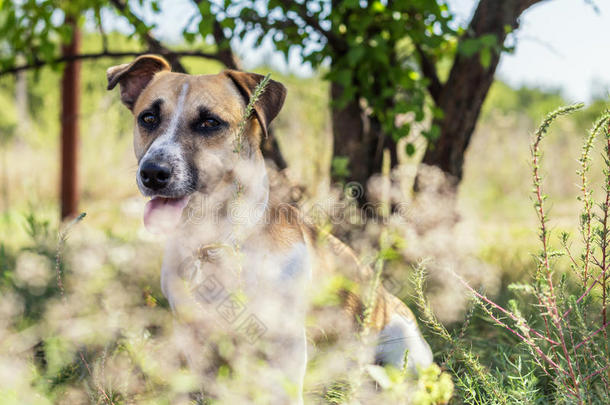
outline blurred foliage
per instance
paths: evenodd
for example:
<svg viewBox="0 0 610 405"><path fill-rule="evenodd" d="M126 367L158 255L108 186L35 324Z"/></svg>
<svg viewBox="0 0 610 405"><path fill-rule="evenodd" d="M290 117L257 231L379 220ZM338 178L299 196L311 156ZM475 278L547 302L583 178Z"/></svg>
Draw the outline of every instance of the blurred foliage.
<svg viewBox="0 0 610 405"><path fill-rule="evenodd" d="M331 176L335 179L345 179L350 176L349 166L349 162L348 157L336 156L332 159L331 166Z"/></svg>
<svg viewBox="0 0 610 405"><path fill-rule="evenodd" d="M558 89L545 89L531 88L523 86L514 90L504 83L497 81L492 86L488 95L483 114L489 114L491 108L506 115L519 111L524 111L533 122L538 122L548 111L553 109L558 105L566 104L566 102Z"/></svg>
<svg viewBox="0 0 610 405"><path fill-rule="evenodd" d="M532 123L537 123L549 111L554 109L559 105L564 105L568 103L562 95L560 89L554 88L549 89L523 86L514 89L502 81L499 80L494 82L487 97L482 114L484 118L489 119L492 112L498 112L504 115L514 114L518 112L525 112ZM595 96L586 109L574 115L573 120L579 130L585 130L607 107L607 99Z"/></svg>
<svg viewBox="0 0 610 405"><path fill-rule="evenodd" d="M395 127L395 118L400 114L411 112L415 114L416 122L424 119L427 80L422 76L415 53L415 46L424 48L439 60L444 54L455 52L452 40L459 33L449 26L453 17L444 1L397 1L391 2L350 0L330 2L324 1L284 2L271 0L262 7L257 1L238 2L235 6L229 1L225 1L226 15L238 29L233 33L243 39L247 35L256 35L256 45L261 45L265 37L271 39L278 50L282 51L288 60L291 52L298 52L304 60L317 68L328 62L329 70L325 78L342 86L344 90L340 99L333 100L339 107L354 99L365 99L374 116L383 124L385 131L397 139L409 133L409 126ZM473 40L464 47L463 52L478 51L480 43L488 43L487 38L483 41Z"/></svg>
<svg viewBox="0 0 610 405"><path fill-rule="evenodd" d="M98 27L103 30L101 17L102 9L114 10L109 0L25 0L23 1L4 1L0 3L0 70L9 69L24 63L33 64L37 62L44 62L56 66L53 61L60 56L62 44L69 43L72 36L72 26L66 23L67 16L73 16L82 24L87 16L92 17ZM140 20L130 19L130 23L134 30L132 35L142 38L153 28ZM149 6L158 11L160 3L156 0L147 0ZM129 18L129 13L118 13Z"/></svg>
<svg viewBox="0 0 610 405"><path fill-rule="evenodd" d="M73 226L69 234L61 230L69 243L62 249L58 245L58 233L50 221L31 213L25 216L23 224L31 239L22 247L8 249L0 243L0 372L0 404L73 404L77 403L148 404L180 403L197 390L196 378L180 360L180 347L172 339L172 314L161 292L158 268L160 251L142 237L135 237L129 241L101 234L85 222ZM307 396L316 403L343 403L358 398L381 403L446 404L452 396L453 384L450 375L435 365L420 371L419 377L400 369L358 364L350 367L346 384L326 379L326 370L338 367L328 347L322 357L315 357L308 369ZM253 393L259 398L252 403L269 403L265 392L257 392L257 382L266 376L259 374L238 376L230 363L218 368L217 379L230 386L234 398L243 398ZM220 356L231 356L234 350L230 339L220 341ZM323 401L317 384L329 385ZM357 356L367 359L361 349ZM265 362L258 367L269 369ZM239 363L249 360L239 357ZM346 355L338 351L335 355Z"/></svg>

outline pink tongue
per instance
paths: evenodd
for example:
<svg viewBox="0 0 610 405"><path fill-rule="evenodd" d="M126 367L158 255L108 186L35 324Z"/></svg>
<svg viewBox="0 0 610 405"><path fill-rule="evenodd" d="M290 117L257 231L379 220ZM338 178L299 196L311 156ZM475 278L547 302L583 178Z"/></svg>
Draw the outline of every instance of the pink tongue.
<svg viewBox="0 0 610 405"><path fill-rule="evenodd" d="M143 218L145 227L151 232L158 234L171 231L175 229L179 223L184 209L188 203L189 199L189 196L178 198L174 198L154 197L146 204Z"/></svg>

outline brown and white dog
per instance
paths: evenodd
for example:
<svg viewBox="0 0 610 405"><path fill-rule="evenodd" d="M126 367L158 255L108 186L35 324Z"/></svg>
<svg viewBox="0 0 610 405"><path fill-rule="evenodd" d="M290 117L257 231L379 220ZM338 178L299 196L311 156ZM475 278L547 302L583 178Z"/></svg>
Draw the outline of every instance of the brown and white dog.
<svg viewBox="0 0 610 405"><path fill-rule="evenodd" d="M307 361L306 315L310 309L311 285L321 288L339 271L347 282L336 288L337 302L346 324L332 321L327 329L348 328L347 333L354 334L361 327L364 297L371 282L371 270L360 263L349 248L330 235L321 235L305 222L294 208L277 201L270 195L266 169L259 145L270 123L280 111L286 95L285 86L271 79L255 105L252 117L246 123L243 140L235 140L247 105L257 84L264 78L260 75L235 71L226 71L216 75L192 75L173 73L165 59L152 55L144 55L127 64L111 67L107 72L109 90L120 84L120 98L135 117L134 146L138 162L137 183L142 195L152 198L145 207L144 221L147 228L167 235L161 278L162 288L184 332L181 342L191 366L200 374L208 368L202 346L220 331L241 332L245 340L265 342L257 345L273 374L263 386L268 388L272 403L302 403L302 387ZM399 300L379 285L368 317L370 330L376 334L374 361L402 368L407 350L409 367L427 366L432 362L432 354L410 310ZM222 397L221 390L213 394Z"/></svg>

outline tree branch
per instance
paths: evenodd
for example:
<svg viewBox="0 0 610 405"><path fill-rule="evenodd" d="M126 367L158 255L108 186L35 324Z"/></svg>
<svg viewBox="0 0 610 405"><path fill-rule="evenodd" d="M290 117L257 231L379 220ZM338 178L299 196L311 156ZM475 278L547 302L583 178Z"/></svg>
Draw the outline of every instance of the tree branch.
<svg viewBox="0 0 610 405"><path fill-rule="evenodd" d="M327 39L328 42L334 49L342 52L346 50L347 45L342 38L331 31L324 29L321 25L319 20L315 17L310 15L306 2L299 3L289 0L282 0L283 6L285 10L291 9L291 6L295 6L297 15L307 24Z"/></svg>
<svg viewBox="0 0 610 405"><path fill-rule="evenodd" d="M223 28L219 21L215 19L213 25L213 35L215 42L217 46L217 54L218 58L226 67L230 69L241 70L240 64L237 58L231 49L229 41L226 36L224 32ZM195 0L197 4L200 1Z"/></svg>
<svg viewBox="0 0 610 405"><path fill-rule="evenodd" d="M415 43L415 48L420 60L420 64L423 74L430 82L428 85L428 90L436 105L439 105L440 101L440 97L443 89L443 85L440 80L437 73L434 63L430 60L428 56L419 44Z"/></svg>
<svg viewBox="0 0 610 405"><path fill-rule="evenodd" d="M172 67L173 71L182 73L186 73L186 70L179 60L177 55L167 48L158 40L151 35L150 31L146 31L145 33L139 33L142 37L143 41L147 44L151 53L166 55ZM134 14L123 0L110 0L110 2L121 14L127 18L137 31L137 27L145 24L141 19Z"/></svg>
<svg viewBox="0 0 610 405"><path fill-rule="evenodd" d="M496 69L500 60L502 48L507 36L506 26L510 26L514 31L518 26L521 15L528 7L546 0L479 0L475 11L466 31L458 40L458 48L462 42L472 38L480 38L484 35L495 35L497 47L491 49L491 58L486 66L481 65L480 54L467 55L457 52L450 70L448 78L443 84L440 100L437 105L443 112L443 118L437 118L433 121L440 129L439 137L428 144L422 163L431 166L436 166L455 179L455 187L462 178L465 154L471 140L484 101L493 82ZM414 189L421 189L420 180L416 179Z"/></svg>
<svg viewBox="0 0 610 405"><path fill-rule="evenodd" d="M238 59L233 52L230 46L229 40L225 34L221 23L214 17L212 34L217 47L217 59L229 69L242 70ZM192 0L195 5L199 7L203 0Z"/></svg>
<svg viewBox="0 0 610 405"><path fill-rule="evenodd" d="M524 11L531 6L535 4L541 2L546 1L548 0L524 0L522 3L522 11Z"/></svg>
<svg viewBox="0 0 610 405"><path fill-rule="evenodd" d="M10 68L4 70L0 70L0 76L16 73L22 71L40 68L44 66L78 60L93 60L103 58L111 58L136 57L147 53L149 52L135 51L118 52L106 51L95 53L87 53L70 56L59 57L51 60L35 60L34 62ZM165 48L159 54L169 59L177 59L181 57L198 57L219 60L217 55L198 51L172 51Z"/></svg>

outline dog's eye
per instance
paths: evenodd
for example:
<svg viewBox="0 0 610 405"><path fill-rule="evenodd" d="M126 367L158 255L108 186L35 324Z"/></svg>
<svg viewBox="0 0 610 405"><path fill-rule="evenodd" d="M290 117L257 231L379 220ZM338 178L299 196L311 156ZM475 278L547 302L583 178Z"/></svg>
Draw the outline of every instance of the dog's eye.
<svg viewBox="0 0 610 405"><path fill-rule="evenodd" d="M153 124L155 123L157 118L152 114L147 114L142 117L142 121L148 124Z"/></svg>
<svg viewBox="0 0 610 405"><path fill-rule="evenodd" d="M154 129L158 124L159 123L159 119L158 115L152 112L143 112L139 117L140 124L144 127L150 130Z"/></svg>
<svg viewBox="0 0 610 405"><path fill-rule="evenodd" d="M216 134L219 130L227 126L227 123L217 116L206 109L202 107L198 109L199 111L198 117L191 122L191 127L192 131L200 134L204 136L212 136Z"/></svg>
<svg viewBox="0 0 610 405"><path fill-rule="evenodd" d="M221 123L217 120L213 118L207 118L203 119L200 125L203 128L214 128L219 126L220 124Z"/></svg>

